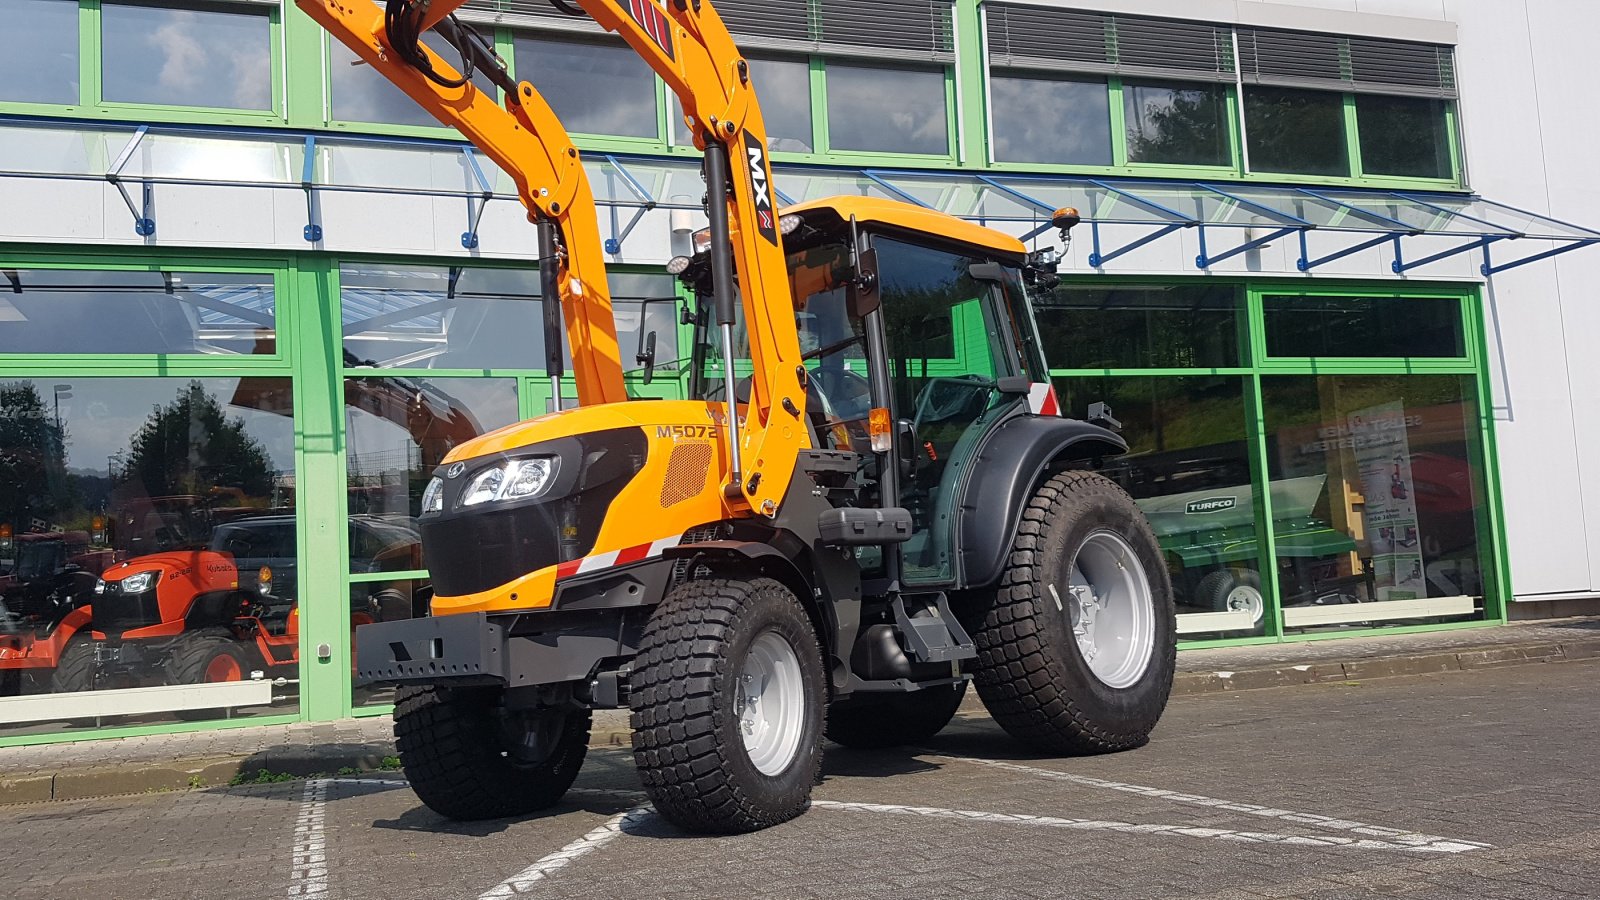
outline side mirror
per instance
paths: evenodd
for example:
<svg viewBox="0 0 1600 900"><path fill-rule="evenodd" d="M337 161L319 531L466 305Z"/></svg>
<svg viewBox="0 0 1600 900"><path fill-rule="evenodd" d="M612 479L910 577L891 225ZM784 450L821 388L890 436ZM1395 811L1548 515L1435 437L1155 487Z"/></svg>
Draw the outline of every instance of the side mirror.
<svg viewBox="0 0 1600 900"><path fill-rule="evenodd" d="M636 361L644 367L644 383L648 385L653 379L653 371L656 361L657 333L652 330L641 334L640 348L636 356Z"/></svg>
<svg viewBox="0 0 1600 900"><path fill-rule="evenodd" d="M968 268L968 273L974 280L997 283L1003 282L1005 278L1005 269L1000 264L993 262L972 263Z"/></svg>
<svg viewBox="0 0 1600 900"><path fill-rule="evenodd" d="M876 250L870 248L859 252L856 256L855 273L848 290L849 314L854 318L864 318L877 309L880 303L878 258Z"/></svg>

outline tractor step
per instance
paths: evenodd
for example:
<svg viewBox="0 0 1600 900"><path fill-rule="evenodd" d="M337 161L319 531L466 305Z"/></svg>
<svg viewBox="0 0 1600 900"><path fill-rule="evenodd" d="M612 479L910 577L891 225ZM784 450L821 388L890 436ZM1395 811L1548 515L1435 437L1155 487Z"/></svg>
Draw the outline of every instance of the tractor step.
<svg viewBox="0 0 1600 900"><path fill-rule="evenodd" d="M951 611L945 593L937 592L928 594L896 596L891 604L896 627L908 654L918 663L944 663L976 658L976 650L973 640L962 628Z"/></svg>

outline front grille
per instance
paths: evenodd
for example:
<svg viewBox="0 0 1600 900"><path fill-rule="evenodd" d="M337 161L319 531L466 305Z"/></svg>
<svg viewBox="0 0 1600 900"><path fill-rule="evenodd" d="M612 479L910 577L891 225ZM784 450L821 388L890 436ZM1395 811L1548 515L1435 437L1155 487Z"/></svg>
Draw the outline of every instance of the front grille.
<svg viewBox="0 0 1600 900"><path fill-rule="evenodd" d="M129 595L111 591L109 586L105 594L95 596L91 605L92 629L106 633L109 637L116 637L127 631L160 624L161 616L156 590L152 589L139 594Z"/></svg>

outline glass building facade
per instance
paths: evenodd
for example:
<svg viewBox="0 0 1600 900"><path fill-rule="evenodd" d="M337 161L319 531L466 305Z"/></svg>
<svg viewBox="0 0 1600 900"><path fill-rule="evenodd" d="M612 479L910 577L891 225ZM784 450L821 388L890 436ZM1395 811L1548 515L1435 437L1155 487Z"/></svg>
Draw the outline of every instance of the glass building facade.
<svg viewBox="0 0 1600 900"><path fill-rule="evenodd" d="M426 614L432 587L414 523L429 473L460 442L552 409L530 239L506 177L287 5L257 2L176 4L0 0L22 39L0 65L0 197L35 204L44 223L0 241L0 744L383 713L393 696L351 687L351 631L363 623ZM879 17L814 0L792 15L762 3L725 0L717 6L751 53L785 203L849 192L905 200L1034 237L1055 206L1076 205L1085 215L1060 285L1034 298L1061 408L1077 418L1109 407L1131 449L1103 470L1132 494L1157 531L1177 594L1183 647L1503 622L1510 598L1489 393L1485 298L1478 281L1409 271L1462 242L1482 251L1511 234L1588 241L1541 217L1513 224L1467 191L1450 47L1004 3L885 0ZM690 342L678 286L660 267L700 216L697 159L671 93L620 43L580 23L470 2L463 13L576 132L598 198L624 359L654 336L654 370L628 375L635 396L683 396ZM98 204L119 241L73 239L82 207ZM1322 268L1357 251L1388 254L1378 266ZM1141 254L1167 246L1184 266L1149 265ZM61 192L47 205L20 191L44 183ZM1384 59L1431 61L1432 68L1368 66ZM193 40L228 55L182 53Z"/></svg>

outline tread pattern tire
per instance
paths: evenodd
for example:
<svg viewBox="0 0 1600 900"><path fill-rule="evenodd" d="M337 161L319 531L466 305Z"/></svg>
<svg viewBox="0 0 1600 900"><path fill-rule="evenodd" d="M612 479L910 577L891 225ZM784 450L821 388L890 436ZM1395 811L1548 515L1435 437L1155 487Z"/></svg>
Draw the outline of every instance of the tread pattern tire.
<svg viewBox="0 0 1600 900"><path fill-rule="evenodd" d="M49 680L49 692L56 693L86 691L93 688L95 665L95 654L93 641L86 635L77 635L70 639L63 649Z"/></svg>
<svg viewBox="0 0 1600 900"><path fill-rule="evenodd" d="M1251 588L1259 593L1261 589L1261 578L1259 573L1252 569L1223 569L1212 572L1202 578L1195 590L1195 601L1198 606L1216 611L1226 612L1230 610L1228 603L1229 596L1236 588L1245 587ZM1260 624L1264 614L1264 602L1263 608L1255 611L1253 624Z"/></svg>
<svg viewBox="0 0 1600 900"><path fill-rule="evenodd" d="M587 709L569 711L551 754L539 764L520 763L502 752L507 743L498 718L499 691L492 688L453 688L431 685L401 687L397 693L394 726L401 765L416 795L431 809L451 820L471 821L524 815L557 804L569 789L581 768L587 749L593 713Z"/></svg>
<svg viewBox="0 0 1600 900"><path fill-rule="evenodd" d="M224 629L208 629L185 634L178 638L178 645L168 660L168 680L170 684L205 684L207 670L212 661L223 655L231 658L238 666L243 679L248 679L252 670L261 668L247 648L233 633Z"/></svg>
<svg viewBox="0 0 1600 900"><path fill-rule="evenodd" d="M815 631L806 611L788 588L771 578L710 578L687 582L672 590L653 612L645 628L630 681L634 757L643 785L658 812L685 830L710 833L743 833L769 827L796 817L809 807L811 790L820 775L826 685ZM779 775L767 776L755 768L744 746L735 699L739 668L752 641L771 630L787 640L799 659L804 707L802 733L793 759Z"/></svg>
<svg viewBox="0 0 1600 900"><path fill-rule="evenodd" d="M990 715L1012 736L1044 752L1074 754L1115 752L1144 745L1165 707L1173 680L1176 650L1175 615L1170 580L1155 536L1142 512L1116 484L1094 472L1070 471L1057 474L1038 487L1025 509L998 588L978 595L973 635L978 651L973 680ZM1064 584L1078 548L1092 530L1114 530L1134 548L1150 581L1155 609L1155 648L1141 680L1124 689L1112 689L1095 677L1083 657L1067 618L1046 595L1046 584Z"/></svg>
<svg viewBox="0 0 1600 900"><path fill-rule="evenodd" d="M938 734L953 718L966 693L966 682L955 685L927 688L909 693L837 703L829 706L826 736L836 743L854 749L874 749L917 744Z"/></svg>

